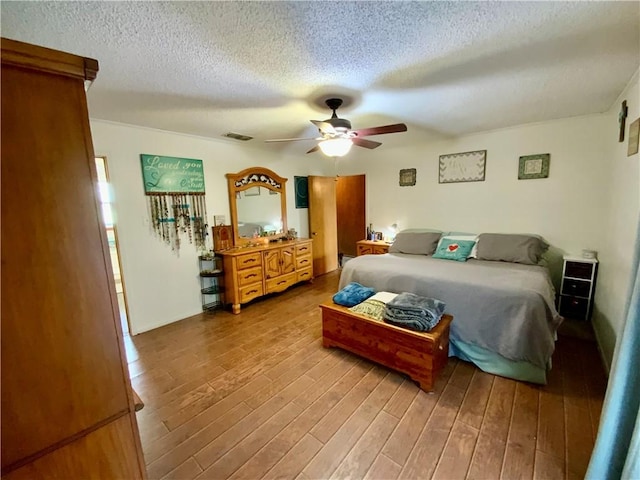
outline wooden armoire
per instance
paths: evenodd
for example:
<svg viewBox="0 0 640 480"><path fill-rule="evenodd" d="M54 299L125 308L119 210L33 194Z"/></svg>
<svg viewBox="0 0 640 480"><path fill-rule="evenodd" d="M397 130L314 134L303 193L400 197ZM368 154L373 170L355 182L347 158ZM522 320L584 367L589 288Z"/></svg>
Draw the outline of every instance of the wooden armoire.
<svg viewBox="0 0 640 480"><path fill-rule="evenodd" d="M61 478L142 478L146 476L125 355L111 263L97 195L97 180L84 85L96 77L98 61L2 38L1 45L1 289L1 437L2 475L4 479Z"/></svg>

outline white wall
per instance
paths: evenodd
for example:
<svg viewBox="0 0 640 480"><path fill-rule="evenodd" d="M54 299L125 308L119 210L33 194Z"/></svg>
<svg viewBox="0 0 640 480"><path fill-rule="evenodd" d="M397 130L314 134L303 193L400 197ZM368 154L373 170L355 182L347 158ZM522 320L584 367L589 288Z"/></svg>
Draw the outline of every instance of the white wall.
<svg viewBox="0 0 640 480"><path fill-rule="evenodd" d="M579 253L585 248L600 250L606 237L603 224L609 209L608 185L602 180L610 173L610 162L603 133L610 119L608 115L591 115L522 126L463 137L446 141L401 147L385 150L385 145L373 151L357 152L358 157L342 159L337 166L340 175L365 173L367 178L368 220L377 231L397 222L400 229L422 227L469 232L538 233L553 246L552 272L555 283L560 279L562 253ZM487 149L485 182L438 184L438 155ZM547 179L518 180L518 164L520 155L550 153L550 175ZM399 187L399 172L400 168L417 168L417 181L414 187Z"/></svg>
<svg viewBox="0 0 640 480"><path fill-rule="evenodd" d="M259 150L249 144L238 144L231 140L208 139L100 121L92 120L91 125L95 154L106 157L114 196L115 223L117 227L122 265L122 272L128 300L131 333L136 334L202 312L196 248L184 239L178 255L159 239L151 229L142 179L140 157L142 153L199 159L203 159L209 225L213 225L213 214L224 214L228 224L230 219L225 173L236 172L251 166L264 166L287 178L287 212L289 228L296 228L302 237L308 236L308 214L306 209L295 209L293 175L334 175L334 163L318 156L313 162L303 156L280 156Z"/></svg>
<svg viewBox="0 0 640 480"><path fill-rule="evenodd" d="M639 82L639 70L607 114L605 128L602 133L606 139L607 154L606 159L607 171L603 181L608 183L607 213L603 221L602 228L606 236L599 250L600 263L598 276L593 323L606 363L610 366L616 339L623 328L625 304L631 289L631 264L633 256L633 249L640 212L640 181L639 154L627 156L627 149L630 124L640 116ZM618 116L622 100L627 100L628 113L624 143L618 142Z"/></svg>

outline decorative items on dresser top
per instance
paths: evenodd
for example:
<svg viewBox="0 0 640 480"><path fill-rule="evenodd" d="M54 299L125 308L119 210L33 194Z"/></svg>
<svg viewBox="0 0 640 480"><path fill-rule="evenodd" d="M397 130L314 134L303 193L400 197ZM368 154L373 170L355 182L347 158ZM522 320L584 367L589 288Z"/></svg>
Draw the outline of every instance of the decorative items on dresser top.
<svg viewBox="0 0 640 480"><path fill-rule="evenodd" d="M384 254L388 253L389 248L389 244L383 241L363 240L357 241L357 256L365 255L370 254Z"/></svg>
<svg viewBox="0 0 640 480"><path fill-rule="evenodd" d="M558 308L559 312L563 317L576 320L585 321L589 321L593 308L593 301L598 265L598 260L594 258L587 258L569 255L563 257L564 262ZM596 256L589 253L587 256Z"/></svg>
<svg viewBox="0 0 640 480"><path fill-rule="evenodd" d="M2 245L2 282L1 477L10 480L41 478L147 478L135 412L141 403L131 388L119 315L118 303L105 228L99 213L98 182L84 85L95 79L99 68L96 60L2 38L1 64L2 88L1 161Z"/></svg>
<svg viewBox="0 0 640 480"><path fill-rule="evenodd" d="M223 269L223 257L213 254L206 254L199 256L199 262L201 286L202 305L203 311L210 311L224 307L224 298L223 296L224 288L221 282L224 274Z"/></svg>
<svg viewBox="0 0 640 480"><path fill-rule="evenodd" d="M223 259L225 298L226 303L231 303L233 313L238 314L242 305L254 299L270 293L281 292L295 283L313 279L312 239L297 239L295 230L287 228L286 203L286 178L281 177L271 170L260 167L251 167L240 172L227 174L232 233L234 248L216 251Z"/></svg>
<svg viewBox="0 0 640 480"><path fill-rule="evenodd" d="M312 248L312 240L308 239L295 239L297 240L272 242L256 246L235 248L217 253L223 257L224 281L226 292L226 301L232 304L232 310L234 314L240 313L241 305L264 295L282 291L299 282L313 279Z"/></svg>

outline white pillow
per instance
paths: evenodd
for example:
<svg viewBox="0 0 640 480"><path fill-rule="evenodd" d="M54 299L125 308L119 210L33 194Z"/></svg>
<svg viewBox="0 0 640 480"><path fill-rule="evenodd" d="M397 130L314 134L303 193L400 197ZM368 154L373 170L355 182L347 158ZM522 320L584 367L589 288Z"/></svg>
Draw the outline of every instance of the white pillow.
<svg viewBox="0 0 640 480"><path fill-rule="evenodd" d="M475 243L470 253L466 258L477 258L477 247L478 235L474 234L462 234L458 235L443 235L438 243L439 248L441 242L445 239L454 240L463 240L474 241Z"/></svg>

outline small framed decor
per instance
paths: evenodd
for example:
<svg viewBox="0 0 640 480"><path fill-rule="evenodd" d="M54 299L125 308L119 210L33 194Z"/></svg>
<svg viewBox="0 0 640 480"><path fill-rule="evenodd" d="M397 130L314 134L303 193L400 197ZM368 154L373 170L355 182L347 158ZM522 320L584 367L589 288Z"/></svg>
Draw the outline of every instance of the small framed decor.
<svg viewBox="0 0 640 480"><path fill-rule="evenodd" d="M550 154L535 154L537 155L520 156L519 160L518 179L532 179L547 178L549 174Z"/></svg>
<svg viewBox="0 0 640 480"><path fill-rule="evenodd" d="M640 117L634 121L634 122L630 124L629 131L628 146L627 157L638 153L639 149L640 127Z"/></svg>
<svg viewBox="0 0 640 480"><path fill-rule="evenodd" d="M308 177L304 176L294 176L295 200L295 208L309 208L308 187Z"/></svg>
<svg viewBox="0 0 640 480"><path fill-rule="evenodd" d="M619 142L624 142L625 126L626 120L628 113L628 109L627 102L628 101L624 100L621 105L621 109L618 116L619 126Z"/></svg>
<svg viewBox="0 0 640 480"><path fill-rule="evenodd" d="M401 169L399 172L399 186L415 186L416 182L416 174L417 172L415 168L409 169Z"/></svg>
<svg viewBox="0 0 640 480"><path fill-rule="evenodd" d="M451 183L485 181L486 154L487 150L476 151L459 153L442 155L439 158L439 183Z"/></svg>
<svg viewBox="0 0 640 480"><path fill-rule="evenodd" d="M226 250L232 248L233 244L233 240L232 227L229 225L218 225L213 227L212 226L213 233L214 251L221 251Z"/></svg>

